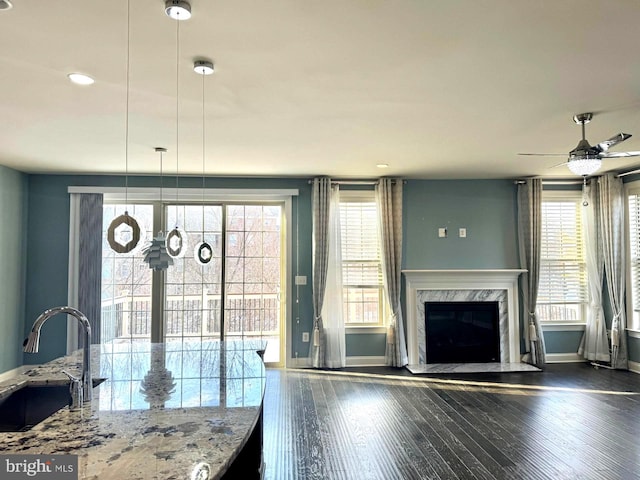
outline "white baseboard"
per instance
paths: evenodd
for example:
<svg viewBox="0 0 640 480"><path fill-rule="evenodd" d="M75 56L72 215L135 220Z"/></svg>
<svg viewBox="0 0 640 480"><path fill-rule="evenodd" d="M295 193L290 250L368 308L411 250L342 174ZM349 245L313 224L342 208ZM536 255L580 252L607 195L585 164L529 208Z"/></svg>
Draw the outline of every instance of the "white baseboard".
<svg viewBox="0 0 640 480"><path fill-rule="evenodd" d="M32 367L32 365L24 365L0 374L0 382L7 380L8 380L21 374L28 370L28 369Z"/></svg>
<svg viewBox="0 0 640 480"><path fill-rule="evenodd" d="M383 356L347 356L346 359L346 366L349 367L377 366L382 366L386 365L386 358Z"/></svg>
<svg viewBox="0 0 640 480"><path fill-rule="evenodd" d="M386 358L383 356L348 356L346 359L346 366L349 367L378 366L382 366L386 365ZM291 358L286 364L287 368L311 368L311 359L307 357L301 358Z"/></svg>
<svg viewBox="0 0 640 480"><path fill-rule="evenodd" d="M566 363L585 362L586 360L581 356L577 353L560 353L550 354L548 353L545 355L546 359L546 363Z"/></svg>
<svg viewBox="0 0 640 480"><path fill-rule="evenodd" d="M311 366L311 359L308 357L303 357L299 358L290 358L286 363L286 368L310 368Z"/></svg>
<svg viewBox="0 0 640 480"><path fill-rule="evenodd" d="M628 362L629 370L629 371L640 374L640 363L631 361Z"/></svg>

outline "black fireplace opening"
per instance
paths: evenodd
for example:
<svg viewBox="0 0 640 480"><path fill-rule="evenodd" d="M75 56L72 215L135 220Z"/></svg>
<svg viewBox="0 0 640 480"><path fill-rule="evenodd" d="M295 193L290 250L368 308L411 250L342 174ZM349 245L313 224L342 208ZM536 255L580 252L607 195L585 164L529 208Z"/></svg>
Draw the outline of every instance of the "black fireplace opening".
<svg viewBox="0 0 640 480"><path fill-rule="evenodd" d="M426 344L426 363L487 363L500 361L499 318L499 302L495 301L487 302L425 302Z"/></svg>

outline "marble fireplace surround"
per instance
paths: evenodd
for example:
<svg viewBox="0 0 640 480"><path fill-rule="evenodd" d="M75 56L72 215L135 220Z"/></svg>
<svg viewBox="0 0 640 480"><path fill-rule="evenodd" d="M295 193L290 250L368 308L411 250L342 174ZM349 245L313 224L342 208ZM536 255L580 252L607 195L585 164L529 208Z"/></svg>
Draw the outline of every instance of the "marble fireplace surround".
<svg viewBox="0 0 640 480"><path fill-rule="evenodd" d="M500 356L501 364L520 363L520 330L517 283L519 275L527 270L515 269L488 269L486 270L402 270L406 282L405 295L407 314L407 335L408 359L410 365L421 365L426 363L426 349L424 301L499 301Z"/></svg>

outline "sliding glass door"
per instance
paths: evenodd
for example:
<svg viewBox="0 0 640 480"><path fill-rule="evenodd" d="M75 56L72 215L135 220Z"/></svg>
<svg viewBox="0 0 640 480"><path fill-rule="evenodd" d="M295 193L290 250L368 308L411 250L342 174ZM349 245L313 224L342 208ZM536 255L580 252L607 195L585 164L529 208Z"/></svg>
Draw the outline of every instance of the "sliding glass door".
<svg viewBox="0 0 640 480"><path fill-rule="evenodd" d="M115 254L106 243L106 230L110 221L125 210L125 205L104 204L105 224L103 228L102 329L103 343L123 341L151 341L153 328L160 332L160 338L167 342L215 339L235 340L260 338L269 341L264 361L281 365L284 316L284 259L283 204L162 204L128 205L129 213L134 215L149 239L153 231L168 231L176 226L187 233L187 242L184 256L174 259L174 263L164 272L152 272L144 262L140 247L130 254ZM212 260L203 265L196 261L194 251L201 241L205 241L213 248Z"/></svg>

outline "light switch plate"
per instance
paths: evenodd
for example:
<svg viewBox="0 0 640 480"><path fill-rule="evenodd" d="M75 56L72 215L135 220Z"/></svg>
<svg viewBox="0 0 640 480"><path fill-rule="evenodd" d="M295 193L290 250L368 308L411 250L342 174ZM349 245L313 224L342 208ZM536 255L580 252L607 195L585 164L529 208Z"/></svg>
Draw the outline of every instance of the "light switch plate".
<svg viewBox="0 0 640 480"><path fill-rule="evenodd" d="M446 238L447 234L447 229L445 228L438 228L438 237L441 238Z"/></svg>

